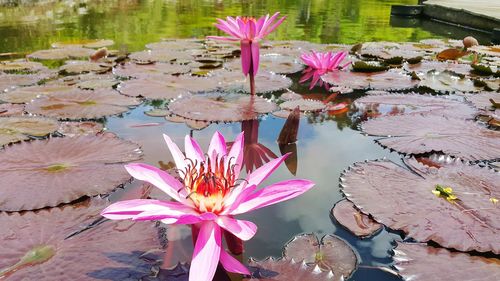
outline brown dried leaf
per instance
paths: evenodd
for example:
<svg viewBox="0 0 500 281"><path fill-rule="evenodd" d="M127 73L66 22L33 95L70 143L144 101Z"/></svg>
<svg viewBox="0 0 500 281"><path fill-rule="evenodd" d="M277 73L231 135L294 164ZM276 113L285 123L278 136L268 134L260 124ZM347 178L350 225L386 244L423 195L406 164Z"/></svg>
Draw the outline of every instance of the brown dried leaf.
<svg viewBox="0 0 500 281"><path fill-rule="evenodd" d="M454 48L449 48L451 49L446 49L440 52L436 55L436 58L441 61L448 60L456 60L468 54L468 52L463 50Z"/></svg>
<svg viewBox="0 0 500 281"><path fill-rule="evenodd" d="M397 247L394 251L395 266L402 278L407 281L444 281L467 280L483 281L496 280L500 279L499 259L474 256L465 253L451 252L445 249L436 248L421 244L399 243Z"/></svg>
<svg viewBox="0 0 500 281"><path fill-rule="evenodd" d="M100 135L98 136L88 136L57 138L22 143L10 146L0 152L0 210L9 211L31 210L71 202L83 196L91 196L99 194L104 194L111 191L131 178L124 168L124 163L140 159L143 155L136 144L113 137Z"/></svg>
<svg viewBox="0 0 500 281"><path fill-rule="evenodd" d="M458 161L446 165L439 169L421 164L414 159L408 159L406 164L410 170L404 168L388 160L370 161L362 163L356 163L341 175L341 185L348 200L352 201L363 213L371 215L374 219L390 228L403 231L409 236L420 242L433 241L447 248L452 248L462 251L472 251L500 253L500 240L498 240L500 209L489 198L500 198L500 175L489 168L481 168L477 166L470 166ZM452 188L452 193L459 199L449 200L435 195L432 191L436 189L436 185Z"/></svg>
<svg viewBox="0 0 500 281"><path fill-rule="evenodd" d="M372 219L355 208L354 204L348 200L344 199L336 203L332 211L332 216L336 219L338 223L350 231L350 232L359 237L365 237L370 236L379 231L383 226Z"/></svg>
<svg viewBox="0 0 500 281"><path fill-rule="evenodd" d="M385 137L377 140L382 145L390 148L402 153L417 154L432 152L441 152L467 160L475 161L500 158L500 132L486 129L472 121L430 115L426 116L418 115L402 115L398 116L388 116L372 119L367 121L362 124L362 130L369 135Z"/></svg>

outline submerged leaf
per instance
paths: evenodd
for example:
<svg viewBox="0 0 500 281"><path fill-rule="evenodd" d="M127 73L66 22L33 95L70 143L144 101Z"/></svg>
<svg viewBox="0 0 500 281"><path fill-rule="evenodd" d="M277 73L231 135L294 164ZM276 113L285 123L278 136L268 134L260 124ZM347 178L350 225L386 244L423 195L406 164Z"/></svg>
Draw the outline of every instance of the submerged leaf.
<svg viewBox="0 0 500 281"><path fill-rule="evenodd" d="M363 213L371 215L374 219L390 228L403 231L410 237L421 242L433 241L447 248L452 248L462 251L472 251L500 253L500 240L497 239L500 228L499 216L500 210L490 202L489 198L500 196L500 175L489 168L481 168L477 166L471 166L458 161L447 164L440 168L426 166L413 159L409 159L405 162L409 170L387 160L371 161L353 164L341 177L342 190L348 199L354 203ZM458 198L451 203L435 196L432 192L437 186L452 187L452 191Z"/></svg>
<svg viewBox="0 0 500 281"><path fill-rule="evenodd" d="M332 210L332 214L339 224L346 228L355 235L359 237L365 237L370 236L379 231L382 227L382 225L378 223L371 218L365 214L356 209L353 203L348 200L344 199L336 203Z"/></svg>
<svg viewBox="0 0 500 281"><path fill-rule="evenodd" d="M362 124L362 129L366 134L383 137L376 141L384 146L395 150L402 153L419 154L433 152L441 152L467 160L483 160L500 158L500 132L489 130L472 121L429 115L425 116L419 115L401 115L399 116L387 116L369 120Z"/></svg>
<svg viewBox="0 0 500 281"><path fill-rule="evenodd" d="M11 146L0 152L0 210L9 211L31 210L71 202L83 196L90 196L107 193L129 180L130 176L123 167L124 163L140 159L142 155L138 145L114 137L100 136L88 136L57 138L22 143Z"/></svg>

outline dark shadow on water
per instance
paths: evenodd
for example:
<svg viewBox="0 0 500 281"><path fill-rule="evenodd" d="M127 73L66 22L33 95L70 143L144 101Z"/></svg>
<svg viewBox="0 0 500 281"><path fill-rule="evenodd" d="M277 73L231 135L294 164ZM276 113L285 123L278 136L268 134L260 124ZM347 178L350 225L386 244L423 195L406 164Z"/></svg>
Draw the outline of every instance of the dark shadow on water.
<svg viewBox="0 0 500 281"><path fill-rule="evenodd" d="M159 265L159 257L145 255L145 252L138 251L134 251L130 253L115 252L111 253L104 253L108 258L124 266L120 267L107 267L87 273L88 276L99 280L125 281L126 280L140 280L145 277L152 275L152 267Z"/></svg>

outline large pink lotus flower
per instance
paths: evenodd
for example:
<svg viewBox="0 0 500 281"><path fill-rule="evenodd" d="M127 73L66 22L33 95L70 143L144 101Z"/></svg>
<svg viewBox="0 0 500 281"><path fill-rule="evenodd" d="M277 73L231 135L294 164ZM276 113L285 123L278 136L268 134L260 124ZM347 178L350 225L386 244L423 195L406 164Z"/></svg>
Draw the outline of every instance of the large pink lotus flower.
<svg viewBox="0 0 500 281"><path fill-rule="evenodd" d="M258 190L257 186L265 180L285 159L288 155L272 160L250 174L243 180L238 180L243 160L244 137L242 132L236 139L228 153L225 138L217 132L213 135L206 157L202 151L198 143L189 136L185 137L185 156L167 135L163 135L172 154L180 175L183 180L179 181L166 172L155 167L144 164L129 164L124 167L134 178L146 181L161 189L177 202L145 199L128 200L114 203L101 212L105 218L117 220L129 219L136 220L159 220L167 224L195 224L199 231L194 250L190 271L189 280L193 281L212 280L219 262L228 271L243 274L249 274L248 269L224 250L221 245L223 229L244 241L251 239L257 231L257 226L249 221L235 219L234 216L297 197L312 188L314 183L308 180L296 179L279 182Z"/></svg>
<svg viewBox="0 0 500 281"><path fill-rule="evenodd" d="M254 77L258 72L260 56L259 47L259 41L264 38L277 28L285 19L287 17L283 17L278 20L277 19L280 13L276 12L272 17L268 15L260 17L258 20L252 17L229 17L225 20L217 19L218 23L215 26L229 35L231 37L215 36L208 36L207 38L218 40L231 41L240 41L241 54L242 70L245 76L250 74L250 83L251 93L255 95Z"/></svg>
<svg viewBox="0 0 500 281"><path fill-rule="evenodd" d="M302 72L304 73L299 82L302 83L312 78L310 85L311 90L319 81L319 85L322 86L324 82L319 78L323 75L329 72L341 69L346 67L352 62L348 62L342 65L340 65L345 58L348 54L348 52L344 51L333 53L332 52L320 53L312 51L311 54L302 53L301 58L308 68Z"/></svg>

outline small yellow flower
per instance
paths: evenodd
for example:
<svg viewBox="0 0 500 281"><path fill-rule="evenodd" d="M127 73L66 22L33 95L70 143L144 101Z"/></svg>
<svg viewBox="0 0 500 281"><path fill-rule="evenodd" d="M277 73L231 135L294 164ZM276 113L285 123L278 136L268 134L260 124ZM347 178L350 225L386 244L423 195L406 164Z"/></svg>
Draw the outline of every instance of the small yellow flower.
<svg viewBox="0 0 500 281"><path fill-rule="evenodd" d="M492 202L493 204L497 204L499 200L496 198L493 197L489 199L491 203Z"/></svg>
<svg viewBox="0 0 500 281"><path fill-rule="evenodd" d="M432 190L432 193L438 197L441 197L445 199L450 202L453 202L459 198L453 194L453 189L450 187L444 187L440 185L436 185L434 190Z"/></svg>

